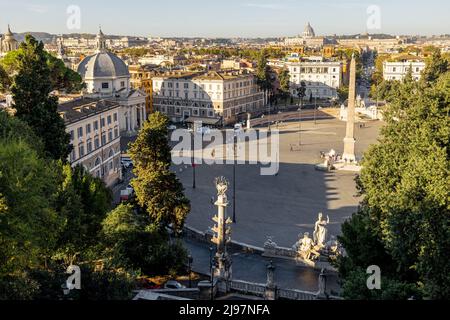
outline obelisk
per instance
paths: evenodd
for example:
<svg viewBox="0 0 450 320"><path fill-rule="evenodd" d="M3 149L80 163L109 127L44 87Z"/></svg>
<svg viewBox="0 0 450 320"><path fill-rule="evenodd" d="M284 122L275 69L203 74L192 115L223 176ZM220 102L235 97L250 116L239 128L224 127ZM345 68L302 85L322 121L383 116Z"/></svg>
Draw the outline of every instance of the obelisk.
<svg viewBox="0 0 450 320"><path fill-rule="evenodd" d="M346 135L344 139L344 152L342 158L346 163L354 162L356 161L355 150L355 143L356 141L354 136L355 114L356 92L356 61L353 53L350 68L350 73L349 94L348 103L347 114Z"/></svg>

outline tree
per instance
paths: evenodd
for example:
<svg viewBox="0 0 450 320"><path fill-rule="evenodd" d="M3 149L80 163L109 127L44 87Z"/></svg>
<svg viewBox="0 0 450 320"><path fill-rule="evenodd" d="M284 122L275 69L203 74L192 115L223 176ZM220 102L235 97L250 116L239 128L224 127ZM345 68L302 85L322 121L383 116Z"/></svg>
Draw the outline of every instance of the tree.
<svg viewBox="0 0 450 320"><path fill-rule="evenodd" d="M9 88L10 84L10 79L7 73L1 64L0 65L0 92L4 92Z"/></svg>
<svg viewBox="0 0 450 320"><path fill-rule="evenodd" d="M266 52L265 50L262 50L259 55L258 57L256 74L257 80L258 85L260 86L261 90L266 91L270 90L272 88L270 78L270 68L267 63L267 59Z"/></svg>
<svg viewBox="0 0 450 320"><path fill-rule="evenodd" d="M145 122L136 141L132 144L129 152L134 164L134 173L136 177L131 183L134 188L139 205L146 210L153 222L162 229L170 225L177 232L182 229L186 216L190 210L190 203L183 193L184 189L174 173L170 171L171 159L171 151L168 141L168 118L163 114L156 112L150 116L149 121Z"/></svg>
<svg viewBox="0 0 450 320"><path fill-rule="evenodd" d="M442 58L441 54L439 50L436 50L432 55L427 61L425 69L423 70L422 79L421 79L423 83L431 83L436 81L441 75L447 71L449 67L449 63L446 59Z"/></svg>
<svg viewBox="0 0 450 320"><path fill-rule="evenodd" d="M106 249L106 256L110 258L110 263L116 268L125 268L129 270L139 270L147 275L158 275L179 272L183 267L187 257L186 251L179 242L170 243L166 232L162 232L157 226L150 224L148 217L141 214L139 210L135 210L131 204L121 205L108 214L103 223L103 229L104 241Z"/></svg>
<svg viewBox="0 0 450 320"><path fill-rule="evenodd" d="M65 130L65 125L63 120L57 112L57 97L51 96L52 86L50 78L50 70L47 64L47 59L43 49L43 42L37 42L32 36L27 35L25 41L20 46L17 57L17 61L18 69L11 88L17 117L25 122L34 130L35 134L43 140L44 144L44 150L49 157L56 160L66 160L72 148L70 144L70 136Z"/></svg>
<svg viewBox="0 0 450 320"><path fill-rule="evenodd" d="M286 98L289 96L290 90L290 79L289 70L285 68L280 72L279 76L280 88L280 94L282 98Z"/></svg>
<svg viewBox="0 0 450 320"><path fill-rule="evenodd" d="M61 260L68 266L75 263L80 256L86 255L88 250L99 242L99 234L102 229L102 222L111 208L112 196L111 190L107 188L102 180L93 176L86 172L82 166L77 166L73 169L69 164L59 166L60 172L58 176L60 177L55 203L55 208L64 219L65 223L63 229L58 238L58 244L57 249L54 255L54 259Z"/></svg>
<svg viewBox="0 0 450 320"><path fill-rule="evenodd" d="M56 191L56 177L48 162L40 158L37 152L27 145L24 141L0 139L0 259L0 276L11 274L19 274L28 268L41 265L55 247L57 237L63 223L52 206L53 196Z"/></svg>
<svg viewBox="0 0 450 320"><path fill-rule="evenodd" d="M304 99L306 95L306 84L303 80L300 85L301 86L297 88L297 95L300 101L301 107L302 109L303 107L303 105Z"/></svg>
<svg viewBox="0 0 450 320"><path fill-rule="evenodd" d="M75 71L65 66L64 62L46 51L42 52L45 57L47 65L50 70L50 81L52 85L51 91L56 90L63 90L68 93L75 92L82 90L85 86L80 75ZM21 47L17 50L13 51L7 53L0 62L0 71L3 67L6 76L3 80L9 85L4 88L8 89L15 76L18 72L20 68L20 58L24 51Z"/></svg>
<svg viewBox="0 0 450 320"><path fill-rule="evenodd" d="M365 153L358 185L364 197L362 205L363 217L355 216L347 223L343 225L343 241L349 254L347 259L342 260L339 267L343 274L344 283L348 282L347 288L355 288L350 284L355 278L344 270L360 268L365 269L371 263L384 266L383 275L396 284L391 287L391 294L397 294L402 297L413 289L425 297L433 299L448 299L450 295L450 263L448 253L450 245L450 206L448 192L450 186L449 147L450 134L449 101L450 74L446 71L433 83L427 83L426 88L407 77L398 85L384 114L386 124L381 133L378 144L374 145ZM362 235L355 237L353 230L358 230ZM367 257L366 251L370 251L373 256Z"/></svg>

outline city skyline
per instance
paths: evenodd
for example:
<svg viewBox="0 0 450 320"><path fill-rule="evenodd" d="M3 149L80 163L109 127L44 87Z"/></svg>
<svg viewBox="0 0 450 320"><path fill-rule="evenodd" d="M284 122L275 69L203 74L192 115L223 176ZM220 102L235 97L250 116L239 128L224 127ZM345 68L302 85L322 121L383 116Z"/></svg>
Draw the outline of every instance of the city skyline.
<svg viewBox="0 0 450 320"><path fill-rule="evenodd" d="M169 3L147 3L141 0L132 6L108 6L105 1L90 2L82 0L76 2L60 1L56 3L46 0L35 2L22 0L12 3L4 0L0 0L0 12L7 12L7 19L3 18L0 23L0 33L6 32L7 24L12 26L13 32L46 32L55 34L82 33L97 33L100 24L105 34L130 36L232 38L236 37L249 38L284 37L295 36L303 32L304 27L309 21L318 35L347 35L367 32L373 34L382 33L396 35L438 35L448 33L450 23L445 17L450 8L450 3L439 0L435 0L411 6L411 2L402 0L391 3L385 0L375 2L347 0L336 3L329 0L312 1L279 0L240 1L236 0L214 3L200 0L193 4L176 0ZM66 25L71 14L66 11L72 4L80 8L80 28L71 29ZM379 27L368 28L368 21L373 18L377 19L379 13ZM438 5L442 10L436 11Z"/></svg>

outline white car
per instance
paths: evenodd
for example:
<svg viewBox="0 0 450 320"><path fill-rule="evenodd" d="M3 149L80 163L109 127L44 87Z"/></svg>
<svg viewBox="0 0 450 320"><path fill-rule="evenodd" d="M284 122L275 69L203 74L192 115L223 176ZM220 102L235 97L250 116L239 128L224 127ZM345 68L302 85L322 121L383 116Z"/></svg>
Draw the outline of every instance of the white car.
<svg viewBox="0 0 450 320"><path fill-rule="evenodd" d="M209 134L210 134L210 128L206 127L201 127L197 129L197 133L206 135Z"/></svg>
<svg viewBox="0 0 450 320"><path fill-rule="evenodd" d="M168 130L175 130L178 128L174 125L169 125L168 128Z"/></svg>
<svg viewBox="0 0 450 320"><path fill-rule="evenodd" d="M178 282L173 280L169 280L171 281L166 282L164 286L165 289L183 289L187 287L183 285L182 285Z"/></svg>
<svg viewBox="0 0 450 320"><path fill-rule="evenodd" d="M133 164L131 158L127 157L122 157L121 160L121 164L122 164L124 168L129 168L133 166Z"/></svg>

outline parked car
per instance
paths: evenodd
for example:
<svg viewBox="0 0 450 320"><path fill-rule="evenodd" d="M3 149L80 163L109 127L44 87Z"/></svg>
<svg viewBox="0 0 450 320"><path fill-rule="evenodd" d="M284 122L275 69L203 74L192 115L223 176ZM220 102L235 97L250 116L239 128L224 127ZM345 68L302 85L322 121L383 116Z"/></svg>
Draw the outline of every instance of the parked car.
<svg viewBox="0 0 450 320"><path fill-rule="evenodd" d="M120 202L129 201L132 196L134 192L134 189L129 185L124 189L120 191Z"/></svg>
<svg viewBox="0 0 450 320"><path fill-rule="evenodd" d="M150 290L161 289L161 286L156 284L148 279L144 278L141 278L137 281L139 282L139 286L145 289Z"/></svg>
<svg viewBox="0 0 450 320"><path fill-rule="evenodd" d="M167 281L164 286L165 289L183 289L187 287L174 280L169 280L171 281Z"/></svg>
<svg viewBox="0 0 450 320"><path fill-rule="evenodd" d="M133 166L133 164L131 158L127 157L121 157L121 163L123 167L127 169Z"/></svg>
<svg viewBox="0 0 450 320"><path fill-rule="evenodd" d="M210 134L210 128L206 127L201 127L197 129L197 133L202 134Z"/></svg>
<svg viewBox="0 0 450 320"><path fill-rule="evenodd" d="M173 125L169 125L168 128L168 130L176 130L177 128L177 126Z"/></svg>

